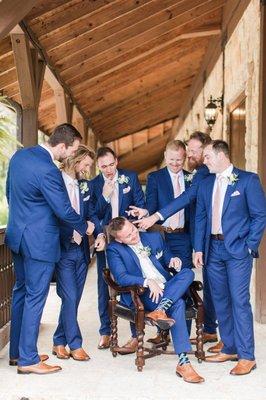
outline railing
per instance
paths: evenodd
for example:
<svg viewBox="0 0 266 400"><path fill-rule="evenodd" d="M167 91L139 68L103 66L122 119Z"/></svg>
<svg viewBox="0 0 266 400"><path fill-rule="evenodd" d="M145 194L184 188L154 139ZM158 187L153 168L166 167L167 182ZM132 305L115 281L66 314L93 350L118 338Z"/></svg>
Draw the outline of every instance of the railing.
<svg viewBox="0 0 266 400"><path fill-rule="evenodd" d="M14 283L14 273L12 259L10 251L4 243L4 236L5 230L0 228L0 329L6 324L10 321L10 312L11 302L12 290Z"/></svg>

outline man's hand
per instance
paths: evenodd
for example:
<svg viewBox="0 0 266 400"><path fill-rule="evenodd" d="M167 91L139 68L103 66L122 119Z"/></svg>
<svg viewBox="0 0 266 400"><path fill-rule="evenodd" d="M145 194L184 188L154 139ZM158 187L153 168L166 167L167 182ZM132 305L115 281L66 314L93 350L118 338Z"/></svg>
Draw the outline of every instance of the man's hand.
<svg viewBox="0 0 266 400"><path fill-rule="evenodd" d="M182 266L182 262L180 258L176 257L170 259L169 268L173 268L176 272L179 272L180 271Z"/></svg>
<svg viewBox="0 0 266 400"><path fill-rule="evenodd" d="M102 193L104 198L109 198L114 190L115 184L114 182L109 181L105 181L103 188L103 189Z"/></svg>
<svg viewBox="0 0 266 400"><path fill-rule="evenodd" d="M159 216L156 214L154 214L150 216L149 217L138 220L137 221L133 221L133 223L138 225L139 228L146 229L150 228L153 225L159 220Z"/></svg>
<svg viewBox="0 0 266 400"><path fill-rule="evenodd" d="M194 253L193 262L196 268L199 268L203 266L204 265L203 260L203 253L201 252L196 252Z"/></svg>
<svg viewBox="0 0 266 400"><path fill-rule="evenodd" d="M93 222L89 221L87 221L87 225L88 225L86 233L87 235L91 235L93 232L95 228L95 226Z"/></svg>
<svg viewBox="0 0 266 400"><path fill-rule="evenodd" d="M129 206L129 207L131 210L125 212L129 215L128 216L138 217L138 219L140 219L148 215L148 210L146 209L134 206Z"/></svg>
<svg viewBox="0 0 266 400"><path fill-rule="evenodd" d="M161 289L157 282L153 279L147 279L147 284L150 291L150 295L149 296L153 302L158 303L159 301L160 296L163 296L163 289Z"/></svg>
<svg viewBox="0 0 266 400"><path fill-rule="evenodd" d="M105 249L106 239L105 241L105 236L103 234L99 234L95 240L94 246L96 251L99 252L104 250Z"/></svg>

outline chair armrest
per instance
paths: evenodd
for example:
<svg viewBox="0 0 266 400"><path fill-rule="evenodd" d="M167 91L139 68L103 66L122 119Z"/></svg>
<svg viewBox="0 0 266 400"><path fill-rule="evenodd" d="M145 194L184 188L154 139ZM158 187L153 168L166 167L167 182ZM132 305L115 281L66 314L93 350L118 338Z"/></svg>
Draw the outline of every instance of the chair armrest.
<svg viewBox="0 0 266 400"><path fill-rule="evenodd" d="M203 302L201 298L197 292L202 290L203 288L203 286L201 282L199 281L193 281L189 289L190 289L190 293L196 307L198 308L203 306Z"/></svg>
<svg viewBox="0 0 266 400"><path fill-rule="evenodd" d="M125 293L132 293L132 292L137 294L140 295L144 293L145 289L143 286L136 285L124 287L117 285L111 276L110 271L107 267L103 271L103 273L104 279L108 286L116 292L118 293L116 294Z"/></svg>

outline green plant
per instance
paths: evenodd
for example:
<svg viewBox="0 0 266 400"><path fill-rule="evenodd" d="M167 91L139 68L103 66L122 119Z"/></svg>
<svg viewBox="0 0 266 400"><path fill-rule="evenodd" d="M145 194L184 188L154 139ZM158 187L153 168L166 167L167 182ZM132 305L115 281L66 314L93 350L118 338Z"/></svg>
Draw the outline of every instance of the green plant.
<svg viewBox="0 0 266 400"><path fill-rule="evenodd" d="M21 147L22 146L12 134L12 129L14 129L15 125L11 118L5 115L0 110L0 161L7 162L14 151L17 147ZM10 109L12 109L12 107L8 101L5 96L0 96L0 103Z"/></svg>

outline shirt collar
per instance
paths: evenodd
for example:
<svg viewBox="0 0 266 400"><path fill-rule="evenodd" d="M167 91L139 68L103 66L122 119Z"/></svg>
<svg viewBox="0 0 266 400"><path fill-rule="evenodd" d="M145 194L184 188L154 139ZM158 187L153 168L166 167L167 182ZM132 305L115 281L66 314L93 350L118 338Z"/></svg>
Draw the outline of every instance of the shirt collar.
<svg viewBox="0 0 266 400"><path fill-rule="evenodd" d="M216 178L220 177L220 176L225 178L229 178L231 175L233 170L233 166L231 163L228 168L226 168L223 172L219 173L216 174Z"/></svg>
<svg viewBox="0 0 266 400"><path fill-rule="evenodd" d="M40 146L46 150L50 155L52 159L53 162L55 160L54 157L54 156L52 152L49 147L44 144L40 144Z"/></svg>
<svg viewBox="0 0 266 400"><path fill-rule="evenodd" d="M112 181L116 182L118 179L118 171L117 169L114 177ZM109 179L104 176L106 175L102 174L104 181L109 181Z"/></svg>
<svg viewBox="0 0 266 400"><path fill-rule="evenodd" d="M73 179L72 177L67 174L65 173L67 172L62 171L62 176L66 185L73 184L77 185L78 187L78 181L77 179Z"/></svg>
<svg viewBox="0 0 266 400"><path fill-rule="evenodd" d="M183 176L183 170L181 170L177 173L174 173L167 167L169 173L172 179L173 178L177 176L179 178Z"/></svg>

